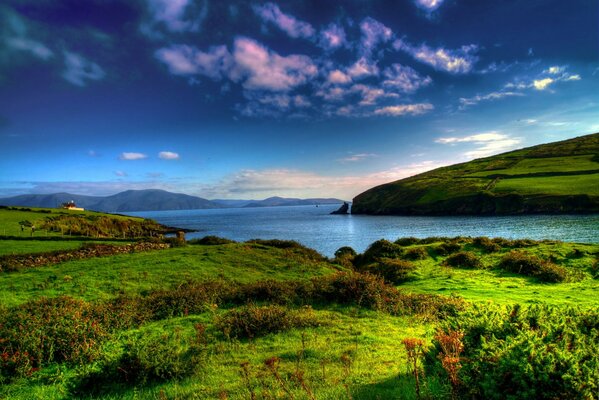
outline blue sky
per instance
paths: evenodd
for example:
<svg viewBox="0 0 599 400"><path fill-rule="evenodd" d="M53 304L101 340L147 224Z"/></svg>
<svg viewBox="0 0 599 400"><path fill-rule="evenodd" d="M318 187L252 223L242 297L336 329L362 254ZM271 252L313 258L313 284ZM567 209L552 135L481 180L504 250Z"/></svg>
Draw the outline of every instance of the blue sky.
<svg viewBox="0 0 599 400"><path fill-rule="evenodd" d="M506 0L283 1L268 2L191 0L83 1L7 1L0 10L0 196L66 191L81 194L106 195L129 189L158 188L210 198L264 198L272 195L351 198L370 187L438 167L540 143L599 132L599 5L596 1Z"/></svg>

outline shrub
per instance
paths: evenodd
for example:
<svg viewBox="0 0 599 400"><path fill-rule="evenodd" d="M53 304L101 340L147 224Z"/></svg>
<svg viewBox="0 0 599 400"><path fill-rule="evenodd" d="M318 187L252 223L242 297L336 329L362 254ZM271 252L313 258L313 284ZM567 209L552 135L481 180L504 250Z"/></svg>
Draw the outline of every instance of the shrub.
<svg viewBox="0 0 599 400"><path fill-rule="evenodd" d="M511 399L593 399L599 388L597 376L597 355L599 350L599 315L596 310L585 310L563 307L494 307L486 305L469 308L455 317L451 317L442 323L441 332L445 334L458 331L462 333L463 353L459 356L463 360L455 381L459 386L460 398ZM438 355L444 352L438 335L433 342L433 349L425 356L429 374L440 374L443 370Z"/></svg>
<svg viewBox="0 0 599 400"><path fill-rule="evenodd" d="M273 247L283 249L290 250L303 256L310 259L318 261L323 261L327 259L315 250L307 247L303 245L296 241L290 240L268 239L269 240L261 239L253 239L246 242L247 243L252 243L270 247Z"/></svg>
<svg viewBox="0 0 599 400"><path fill-rule="evenodd" d="M459 243L452 241L448 241L450 242L445 242L435 247L435 251L438 255L443 256L445 256L456 252L461 250L461 246Z"/></svg>
<svg viewBox="0 0 599 400"><path fill-rule="evenodd" d="M429 255L427 249L424 247L414 247L416 248L411 248L407 250L403 256L404 259L413 260L422 260L428 258Z"/></svg>
<svg viewBox="0 0 599 400"><path fill-rule="evenodd" d="M395 241L394 243L401 246L409 246L417 244L420 242L420 239L413 237L403 237L405 238L400 238Z"/></svg>
<svg viewBox="0 0 599 400"><path fill-rule="evenodd" d="M475 254L471 252L466 251L462 251L449 256L444 262L443 265L459 268L471 268L478 269L483 267L482 263L479 257Z"/></svg>
<svg viewBox="0 0 599 400"><path fill-rule="evenodd" d="M291 310L285 307L276 305L262 306L248 305L250 306L243 307L229 311L225 314L217 318L215 323L217 327L225 336L233 338L253 338L283 331L291 329L312 326L318 326L320 323L310 307L304 307L298 310Z"/></svg>
<svg viewBox="0 0 599 400"><path fill-rule="evenodd" d="M536 256L527 254L523 252L513 250L502 258L499 264L499 267L507 271L527 276L535 277L542 281L552 283L561 282L565 280L567 276L567 270L563 267L557 265L545 260L543 260Z"/></svg>
<svg viewBox="0 0 599 400"><path fill-rule="evenodd" d="M337 263L346 267L351 267L355 258L357 254L355 250L349 246L345 246L338 249L334 254L335 258L334 258L333 262Z"/></svg>
<svg viewBox="0 0 599 400"><path fill-rule="evenodd" d="M398 284L407 280L410 273L416 270L416 266L408 261L396 259L382 258L376 263L368 267L368 272L383 278L385 282L392 284Z"/></svg>
<svg viewBox="0 0 599 400"><path fill-rule="evenodd" d="M501 245L492 240L487 237L477 237L473 239L473 245L481 249L487 253L491 253L500 251L501 249Z"/></svg>
<svg viewBox="0 0 599 400"><path fill-rule="evenodd" d="M403 253L404 249L400 246L385 239L381 239L371 244L365 252L354 259L354 265L359 268L364 267L383 258L399 258Z"/></svg>
<svg viewBox="0 0 599 400"><path fill-rule="evenodd" d="M233 240L229 239L211 235L210 235L200 238L192 239L187 241L188 244L193 245L222 245L226 244L237 243Z"/></svg>

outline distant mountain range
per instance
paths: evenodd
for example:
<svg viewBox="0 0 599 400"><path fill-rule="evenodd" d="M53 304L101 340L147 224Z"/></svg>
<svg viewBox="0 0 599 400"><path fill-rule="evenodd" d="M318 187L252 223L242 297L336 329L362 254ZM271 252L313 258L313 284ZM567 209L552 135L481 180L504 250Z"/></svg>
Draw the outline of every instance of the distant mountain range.
<svg viewBox="0 0 599 400"><path fill-rule="evenodd" d="M51 208L58 207L65 202L74 201L77 206L90 210L105 212L159 211L170 210L204 209L248 207L291 206L301 205L338 204L344 201L330 198L324 199L304 199L273 197L263 200L230 200L226 199L210 200L194 196L154 189L146 190L129 190L106 197L79 195L67 193L41 194L34 194L22 195L6 198L0 198L0 205L30 207L42 207Z"/></svg>

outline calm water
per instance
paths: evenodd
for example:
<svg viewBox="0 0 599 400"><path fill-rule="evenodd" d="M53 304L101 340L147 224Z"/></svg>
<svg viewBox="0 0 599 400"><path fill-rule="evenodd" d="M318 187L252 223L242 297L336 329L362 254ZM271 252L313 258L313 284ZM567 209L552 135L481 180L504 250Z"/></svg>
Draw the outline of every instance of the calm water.
<svg viewBox="0 0 599 400"><path fill-rule="evenodd" d="M320 207L310 206L256 208L234 208L228 209L140 212L130 214L154 219L165 225L198 230L187 235L187 239L209 235L214 235L241 241L257 238L268 239L273 238L295 240L318 251L327 256L332 256L335 250L343 246L350 246L360 253L373 241L383 238L394 240L400 237L411 236L422 238L432 236L481 236L515 238L548 239L579 242L599 242L599 215L586 216L572 215L549 216L463 217L424 217L341 215L328 215L340 205L321 205Z"/></svg>

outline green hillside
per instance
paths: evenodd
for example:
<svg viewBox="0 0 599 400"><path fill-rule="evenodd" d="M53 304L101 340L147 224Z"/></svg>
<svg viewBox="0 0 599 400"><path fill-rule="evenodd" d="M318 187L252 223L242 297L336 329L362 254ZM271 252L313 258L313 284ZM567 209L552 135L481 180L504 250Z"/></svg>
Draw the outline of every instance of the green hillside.
<svg viewBox="0 0 599 400"><path fill-rule="evenodd" d="M540 145L437 169L411 177L375 187L359 195L353 200L352 213L359 214L436 215L485 215L551 213L599 213L599 133L563 141Z"/></svg>

